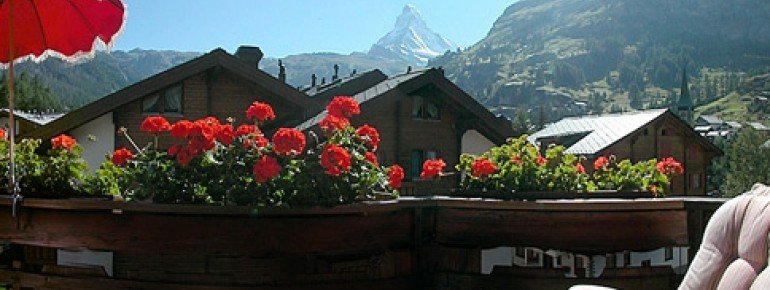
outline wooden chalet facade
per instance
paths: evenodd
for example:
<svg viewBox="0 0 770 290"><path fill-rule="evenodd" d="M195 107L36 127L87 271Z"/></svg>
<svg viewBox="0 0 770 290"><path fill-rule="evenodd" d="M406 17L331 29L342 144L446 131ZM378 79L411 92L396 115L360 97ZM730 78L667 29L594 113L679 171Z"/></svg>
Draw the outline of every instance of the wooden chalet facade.
<svg viewBox="0 0 770 290"><path fill-rule="evenodd" d="M332 97L338 95L352 95L361 103L362 114L351 119L354 125L369 124L377 127L383 137L378 154L381 164L401 163L411 181L417 179L423 159L439 157L445 159L450 171L458 161L459 153L478 153L504 141L514 134L507 119L496 117L471 97L443 76L443 70L431 69L411 72L389 78L378 70L336 79L331 82L308 88L301 91L266 73L257 67L262 54L257 47L242 47L233 55L218 49L120 90L60 118L25 136L45 139L64 132L74 136L84 148L84 157L93 170L103 163L105 155L120 147L131 147L130 141L117 131L125 127L137 145L143 146L153 141L151 136L140 132L139 127L144 118L153 115L162 115L172 122L182 119L197 119L208 116L215 116L223 122L232 117L236 125L245 122L245 110L255 99L272 104L278 119L267 123L264 129L268 133L279 127L296 127L307 129L316 125L325 114L322 110ZM169 137L159 139L159 147L166 148L175 141ZM418 185L433 188L431 184L409 182L408 189ZM444 183L448 188L455 178L446 178Z"/></svg>
<svg viewBox="0 0 770 290"><path fill-rule="evenodd" d="M311 114L320 110L316 103L294 88L258 69L257 65L263 54L257 47L241 47L234 56L221 49L216 49L199 57L127 87L70 113L27 135L27 137L46 138L66 132L75 137L84 148L84 157L92 169L103 163L105 155L120 147L132 148L130 142L117 131L121 128L126 128L133 139L140 147L152 142L152 137L140 132L139 126L146 116L161 115L173 122L183 119L193 120L213 115L223 122L232 117L237 125L246 121L245 110L255 100L271 103L278 119L266 125L267 132L279 126L292 126L300 123ZM163 149L174 142L168 136L158 141Z"/></svg>
<svg viewBox="0 0 770 290"><path fill-rule="evenodd" d="M685 175L673 178L670 188L673 195L706 195L706 178L707 168L712 158L723 153L707 139L696 132L685 122L669 110L661 109L626 113L566 118L550 125L530 136L529 140L544 149L551 144L559 144L567 147L566 152L587 157L586 169L593 169L592 162L600 156L615 156L619 159L629 159L635 162L655 158L659 159L672 157L681 162L685 169Z"/></svg>
<svg viewBox="0 0 770 290"><path fill-rule="evenodd" d="M360 91L361 86L354 84L356 80L348 80L347 90L342 86L337 87L335 94L352 95L361 106L361 114L352 118L351 123L355 126L366 124L376 127L383 138L377 152L378 160L384 164L398 163L404 167L407 177L406 194L414 193L419 194L440 189L448 189L456 183L456 178L444 178L440 183L419 181L419 175L423 161L427 159L442 158L447 164L447 171L453 171L461 153L478 153L503 142L514 134L510 123L507 119L495 116L445 77L441 69L428 69L417 71L412 71L385 79ZM303 131L314 130L320 134L318 124L326 115L325 110L297 127ZM368 77L360 82L372 82L372 78ZM319 100L329 100L328 96L319 96Z"/></svg>

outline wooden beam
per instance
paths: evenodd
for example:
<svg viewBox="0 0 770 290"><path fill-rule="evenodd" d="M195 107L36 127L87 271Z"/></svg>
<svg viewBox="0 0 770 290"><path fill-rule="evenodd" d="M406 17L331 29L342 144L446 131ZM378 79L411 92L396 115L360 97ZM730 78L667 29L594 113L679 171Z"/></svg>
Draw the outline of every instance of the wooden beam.
<svg viewBox="0 0 770 290"><path fill-rule="evenodd" d="M413 278L405 277L386 279L373 279L362 281L349 281L342 283L317 283L310 285L305 284L253 286L225 286L155 282L127 280L96 277L68 277L15 271L0 269L0 283L11 284L18 288L45 289L66 289L119 290L149 289L190 290L211 290L220 289L224 290L269 289L301 290L320 289L368 289L372 290L383 289L409 289L413 283Z"/></svg>
<svg viewBox="0 0 770 290"><path fill-rule="evenodd" d="M546 249L550 248L578 252L603 253L624 250L650 250L665 246L684 246L688 245L687 214L686 210L628 211L621 212L607 211L577 212L567 211L500 211L442 208L437 213L436 241L441 244L475 246L490 248L501 246L535 246Z"/></svg>
<svg viewBox="0 0 770 290"><path fill-rule="evenodd" d="M21 229L17 229L15 220L11 215L9 207L0 207L0 240L21 244L62 248L84 247L96 250L157 253L208 253L250 255L260 255L286 253L297 253L361 251L412 246L412 212L401 211L355 215L300 216L277 217L243 216L188 215L135 212L116 214L94 211L54 210L24 208L20 214Z"/></svg>

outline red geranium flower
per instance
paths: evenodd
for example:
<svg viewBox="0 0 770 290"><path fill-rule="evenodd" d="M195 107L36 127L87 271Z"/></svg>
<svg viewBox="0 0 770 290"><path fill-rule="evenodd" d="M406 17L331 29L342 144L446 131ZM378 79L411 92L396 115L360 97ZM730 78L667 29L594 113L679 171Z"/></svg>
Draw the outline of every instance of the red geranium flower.
<svg viewBox="0 0 770 290"><path fill-rule="evenodd" d="M134 156L132 152L126 148L124 147L123 147L116 150L115 151L111 159L112 163L118 166L122 166L126 164L128 160L132 159Z"/></svg>
<svg viewBox="0 0 770 290"><path fill-rule="evenodd" d="M0 129L0 140L6 140L7 136L7 134L5 130L1 128Z"/></svg>
<svg viewBox="0 0 770 290"><path fill-rule="evenodd" d="M586 173L585 168L581 163L577 163L575 166L576 171L581 174L585 174Z"/></svg>
<svg viewBox="0 0 770 290"><path fill-rule="evenodd" d="M366 124L357 129L355 132L358 136L362 138L375 150L376 150L380 141L380 136L377 130L373 127Z"/></svg>
<svg viewBox="0 0 770 290"><path fill-rule="evenodd" d="M236 136L243 136L255 134L260 132L258 128L254 125L250 124L243 124L239 126L238 126L236 130Z"/></svg>
<svg viewBox="0 0 770 290"><path fill-rule="evenodd" d="M388 183L391 188L397 189L401 188L402 184L402 180L403 180L405 176L404 169L400 166L396 164L395 164L390 167L390 168L387 174L388 176Z"/></svg>
<svg viewBox="0 0 770 290"><path fill-rule="evenodd" d="M346 96L335 96L332 100L327 106L327 110L330 115L341 118L349 118L355 115L360 114L360 109L358 103L352 97Z"/></svg>
<svg viewBox="0 0 770 290"><path fill-rule="evenodd" d="M220 126L216 132L216 139L221 143L224 145L230 145L233 141L235 138L235 133L231 124L225 124Z"/></svg>
<svg viewBox="0 0 770 290"><path fill-rule="evenodd" d="M157 135L163 132L171 131L171 126L169 122L165 118L161 116L149 116L143 120L140 126L140 130L152 134Z"/></svg>
<svg viewBox="0 0 770 290"><path fill-rule="evenodd" d="M480 158L475 160L471 165L472 173L473 176L479 178L491 175L497 171L497 166L493 162L486 158Z"/></svg>
<svg viewBox="0 0 770 290"><path fill-rule="evenodd" d="M253 174L255 179L258 183L262 183L272 179L279 175L282 168L275 158L266 155L262 155L253 167Z"/></svg>
<svg viewBox="0 0 770 290"><path fill-rule="evenodd" d="M379 166L378 159L377 161L377 156L372 152L366 152L365 155L365 159L372 164L376 166Z"/></svg>
<svg viewBox="0 0 770 290"><path fill-rule="evenodd" d="M319 126L324 132L331 133L335 131L342 130L351 124L347 118L339 117L329 114L328 114L319 122Z"/></svg>
<svg viewBox="0 0 770 290"><path fill-rule="evenodd" d="M276 154L285 155L300 155L305 148L306 142L305 135L297 129L289 128L280 128L272 137L273 144L273 148Z"/></svg>
<svg viewBox="0 0 770 290"><path fill-rule="evenodd" d="M194 123L188 120L181 120L172 125L170 130L173 137L181 139L187 138L190 133L194 127Z"/></svg>
<svg viewBox="0 0 770 290"><path fill-rule="evenodd" d="M76 144L76 140L72 137L64 134L61 134L51 139L52 147L54 149L59 149L72 150Z"/></svg>
<svg viewBox="0 0 770 290"><path fill-rule="evenodd" d="M334 144L327 144L324 148L321 155L320 162L322 167L326 169L326 173L332 176L338 176L344 172L349 171L351 166L351 157L349 152L344 148L338 145Z"/></svg>
<svg viewBox="0 0 770 290"><path fill-rule="evenodd" d="M272 108L269 104L256 101L246 110L246 117L251 120L254 120L258 122L263 122L267 120L272 120L276 117Z"/></svg>
<svg viewBox="0 0 770 290"><path fill-rule="evenodd" d="M538 155L536 162L539 166L541 166L545 165L548 161L546 158L541 155Z"/></svg>
<svg viewBox="0 0 770 290"><path fill-rule="evenodd" d="M601 169L606 167L609 163L609 159L608 158L604 156L601 156L597 158L594 163L594 170L597 171Z"/></svg>
<svg viewBox="0 0 770 290"><path fill-rule="evenodd" d="M197 154L195 154L189 147L181 150L176 154L176 156L178 163L184 167L186 167L192 160Z"/></svg>
<svg viewBox="0 0 770 290"><path fill-rule="evenodd" d="M665 158L657 163L656 168L659 172L671 176L678 176L684 174L684 169L680 162L672 157L667 157L669 158Z"/></svg>
<svg viewBox="0 0 770 290"><path fill-rule="evenodd" d="M446 165L444 161L440 158L438 159L424 160L422 171L420 175L421 179L425 180L429 180L434 178L438 176L443 170Z"/></svg>
<svg viewBox="0 0 770 290"><path fill-rule="evenodd" d="M176 156L181 149L182 151L182 146L180 145L173 145L171 146L170 146L167 152L169 156Z"/></svg>

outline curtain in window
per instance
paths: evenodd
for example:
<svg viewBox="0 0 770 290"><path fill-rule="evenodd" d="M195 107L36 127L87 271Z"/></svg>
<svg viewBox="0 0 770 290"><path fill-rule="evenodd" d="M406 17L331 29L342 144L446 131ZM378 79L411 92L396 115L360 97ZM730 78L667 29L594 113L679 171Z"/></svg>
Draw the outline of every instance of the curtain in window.
<svg viewBox="0 0 770 290"><path fill-rule="evenodd" d="M165 107L165 113L182 113L182 86L178 85L171 88L166 91L164 95Z"/></svg>
<svg viewBox="0 0 770 290"><path fill-rule="evenodd" d="M142 103L142 112L147 113L160 113L159 98L158 94L154 94L145 98Z"/></svg>

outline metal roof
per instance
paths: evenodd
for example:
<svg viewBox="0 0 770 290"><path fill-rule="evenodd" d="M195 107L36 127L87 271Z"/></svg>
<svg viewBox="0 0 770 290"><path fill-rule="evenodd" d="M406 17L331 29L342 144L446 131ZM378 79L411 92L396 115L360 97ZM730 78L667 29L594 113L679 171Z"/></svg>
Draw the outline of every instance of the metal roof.
<svg viewBox="0 0 770 290"><path fill-rule="evenodd" d="M702 115L698 118L704 120L706 123L714 125L715 124L721 124L725 122L718 117L713 115Z"/></svg>
<svg viewBox="0 0 770 290"><path fill-rule="evenodd" d="M625 137L661 116L668 110L664 109L657 109L626 113L575 117L565 118L557 122L552 124L528 137L529 141L534 144L540 139L557 137L567 135L571 135L582 132L590 132L567 149L565 153L591 155L595 154Z"/></svg>

